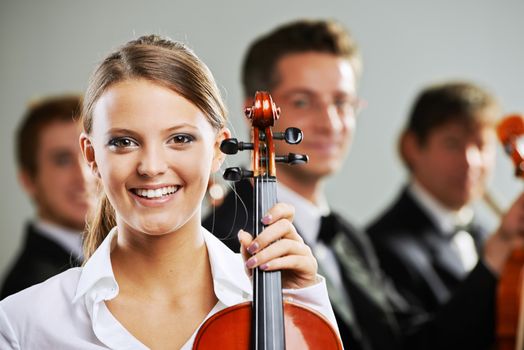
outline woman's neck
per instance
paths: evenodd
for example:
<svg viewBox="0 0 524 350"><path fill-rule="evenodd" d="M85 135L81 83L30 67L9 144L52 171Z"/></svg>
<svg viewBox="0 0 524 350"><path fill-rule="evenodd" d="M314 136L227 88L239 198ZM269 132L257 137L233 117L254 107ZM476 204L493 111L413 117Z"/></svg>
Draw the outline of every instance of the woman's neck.
<svg viewBox="0 0 524 350"><path fill-rule="evenodd" d="M125 227L118 227L117 241L111 255L111 261L115 276L121 291L125 291L126 287L130 287L134 291L136 286L150 296L152 292L156 293L169 294L171 298L178 294L183 294L192 287L195 274L206 277L202 280L210 280L211 274L207 250L204 239L200 230L200 223L193 223L191 221L175 232L155 236L137 232L133 232Z"/></svg>
<svg viewBox="0 0 524 350"><path fill-rule="evenodd" d="M116 298L106 301L108 309L133 336L150 348L180 348L191 336L216 304L218 299L214 293L212 273L206 245L200 229L200 220L174 232L157 236L152 236L141 233L125 231L118 233L116 244L111 254L112 265L119 288L119 292Z"/></svg>

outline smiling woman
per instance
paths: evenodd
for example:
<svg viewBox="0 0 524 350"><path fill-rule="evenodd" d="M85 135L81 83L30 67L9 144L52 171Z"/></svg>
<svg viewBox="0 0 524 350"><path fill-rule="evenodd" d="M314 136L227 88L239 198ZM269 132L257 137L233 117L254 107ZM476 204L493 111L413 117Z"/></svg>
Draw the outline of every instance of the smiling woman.
<svg viewBox="0 0 524 350"><path fill-rule="evenodd" d="M105 192L114 209L119 213L120 225L127 230L145 232L150 235L163 234L183 228L193 230L200 227L200 219L195 210L200 211L200 202L204 195L210 174L218 170L223 157L217 150L217 144L230 133L224 128L216 130L208 121L205 115L200 109L176 92L155 83L140 78L120 82L113 85L100 97L93 111L92 131L88 135L84 134L81 139L83 151L90 166L106 185ZM184 236L178 233L177 238Z"/></svg>
<svg viewBox="0 0 524 350"><path fill-rule="evenodd" d="M252 289L246 271L258 267L270 271L277 268L292 271L283 280L284 293L320 312L335 324L324 281L317 273L317 262L292 225L294 208L281 203L270 209L261 221L267 226L256 239L242 230L239 235L246 263L201 226L201 205L210 176L220 168L223 156L219 149L220 142L231 134L225 127L225 110L211 73L192 51L182 44L154 36L145 36L128 43L107 57L94 72L86 94L83 116L84 130L79 140L85 160L102 185L99 207L85 238L85 263L83 267L69 270L41 284L25 290L0 302L0 349L79 348L86 349L115 348L173 348L190 349L196 333L203 321L224 308L251 299Z"/></svg>

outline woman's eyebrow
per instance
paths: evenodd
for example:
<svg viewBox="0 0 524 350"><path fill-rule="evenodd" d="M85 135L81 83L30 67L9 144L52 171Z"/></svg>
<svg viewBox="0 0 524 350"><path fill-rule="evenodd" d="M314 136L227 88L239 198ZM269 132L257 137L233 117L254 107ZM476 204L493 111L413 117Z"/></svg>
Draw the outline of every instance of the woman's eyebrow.
<svg viewBox="0 0 524 350"><path fill-rule="evenodd" d="M136 137L140 136L139 132L137 132L131 129L123 128L110 128L106 133L106 135L128 135ZM177 131L177 130L189 128L191 129L198 130L198 127L194 125L187 123L182 123L163 130L163 132L169 133Z"/></svg>

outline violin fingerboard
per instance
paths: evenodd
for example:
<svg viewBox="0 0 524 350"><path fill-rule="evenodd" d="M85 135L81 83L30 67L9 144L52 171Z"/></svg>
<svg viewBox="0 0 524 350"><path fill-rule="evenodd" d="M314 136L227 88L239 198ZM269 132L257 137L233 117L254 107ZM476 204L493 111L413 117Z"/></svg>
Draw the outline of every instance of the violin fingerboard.
<svg viewBox="0 0 524 350"><path fill-rule="evenodd" d="M253 336L253 349L260 350L285 350L284 321L281 274L280 271L264 271L256 268L253 275L253 290L254 294L253 313L253 328L252 332ZM276 179L273 177L255 178L254 190L255 194L254 198L256 211L256 216L254 222L255 227L253 231L256 237L264 228L261 219L266 212L276 204Z"/></svg>

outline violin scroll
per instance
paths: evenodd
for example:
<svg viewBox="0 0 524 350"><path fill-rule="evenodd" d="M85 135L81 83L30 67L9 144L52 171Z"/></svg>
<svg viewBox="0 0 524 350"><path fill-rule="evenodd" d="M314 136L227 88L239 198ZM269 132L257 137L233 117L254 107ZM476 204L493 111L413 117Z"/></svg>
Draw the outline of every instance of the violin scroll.
<svg viewBox="0 0 524 350"><path fill-rule="evenodd" d="M515 173L517 177L524 177L524 116L519 114L514 114L506 117L497 125L497 135L504 148L505 152L510 156L515 166Z"/></svg>
<svg viewBox="0 0 524 350"><path fill-rule="evenodd" d="M231 138L223 140L220 146L221 151L226 154L236 154L240 151L249 150L253 151L253 171L246 170L236 167L226 169L223 176L227 181L239 181L246 178L251 178L261 176L276 177L275 163L286 163L292 165L308 163L308 156L300 154L290 153L286 155L275 155L274 148L274 140L282 140L290 144L299 144L303 139L303 134L300 129L293 127L289 127L283 132L272 132L271 128L281 115L281 109L275 105L269 93L260 91L256 93L252 107L247 107L244 111L245 116L251 120L253 138L253 142L243 142L239 141L235 138Z"/></svg>

